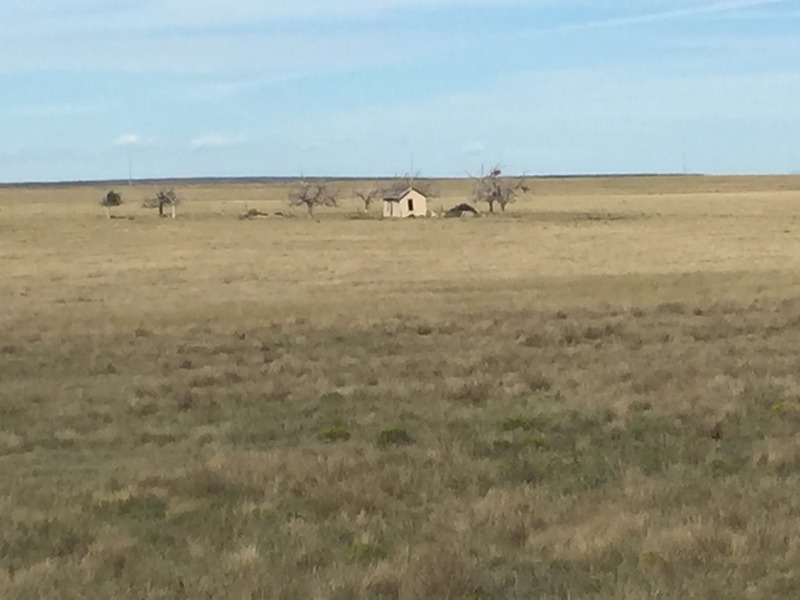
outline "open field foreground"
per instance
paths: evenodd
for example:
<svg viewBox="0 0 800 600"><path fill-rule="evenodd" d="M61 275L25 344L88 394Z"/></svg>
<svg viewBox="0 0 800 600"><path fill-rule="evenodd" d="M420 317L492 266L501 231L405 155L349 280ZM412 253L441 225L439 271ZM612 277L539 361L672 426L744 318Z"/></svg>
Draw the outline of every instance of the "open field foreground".
<svg viewBox="0 0 800 600"><path fill-rule="evenodd" d="M477 219L378 220L359 216L355 199L308 219L300 209L287 209L285 185L186 185L175 189L187 199L174 221L139 207L152 188L119 188L125 201L110 221L98 203L107 189L85 187L0 190L0 599L109 598L353 599L798 598L800 589L800 177L676 178L533 180L534 191L501 215ZM467 182L448 181L431 207L452 206L467 196ZM297 217L241 221L246 206Z"/></svg>

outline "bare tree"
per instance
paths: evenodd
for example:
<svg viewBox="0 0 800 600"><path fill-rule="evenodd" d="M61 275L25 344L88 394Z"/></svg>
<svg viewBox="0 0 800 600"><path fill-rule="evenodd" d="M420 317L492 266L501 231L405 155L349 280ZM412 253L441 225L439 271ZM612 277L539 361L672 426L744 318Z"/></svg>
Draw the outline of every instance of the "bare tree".
<svg viewBox="0 0 800 600"><path fill-rule="evenodd" d="M120 206L123 202L121 194L118 193L111 189L104 197L101 201L99 205L106 207L107 217L109 219L111 219L111 208Z"/></svg>
<svg viewBox="0 0 800 600"><path fill-rule="evenodd" d="M524 177L517 178L503 177L500 166L494 166L488 174L477 177L470 176L473 180L473 201L478 202L484 202L488 204L490 213L494 213L495 202L499 205L502 212L506 211L506 206L516 201L516 197L521 193L529 192L530 188Z"/></svg>
<svg viewBox="0 0 800 600"><path fill-rule="evenodd" d="M420 178L420 172L414 173L406 173L401 176L394 177L386 186L382 188L382 193L388 196L396 195L400 194L410 187L414 188L430 199L438 197L439 195L438 191L432 183L428 180Z"/></svg>
<svg viewBox="0 0 800 600"><path fill-rule="evenodd" d="M336 195L329 188L326 181L315 181L303 180L290 190L289 195L289 202L290 206L305 206L310 217L313 217L314 208L318 206L324 206L337 207L337 201Z"/></svg>
<svg viewBox="0 0 800 600"><path fill-rule="evenodd" d="M354 191L355 195L364 203L364 212L369 212L370 207L373 202L380 199L384 196L384 189L381 187L375 186L370 188Z"/></svg>
<svg viewBox="0 0 800 600"><path fill-rule="evenodd" d="M145 208L158 208L160 218L166 216L164 213L164 208L169 207L173 220L176 216L176 207L182 203L183 199L176 194L173 189L169 189L165 190L159 190L154 198L149 198L144 201L143 206Z"/></svg>

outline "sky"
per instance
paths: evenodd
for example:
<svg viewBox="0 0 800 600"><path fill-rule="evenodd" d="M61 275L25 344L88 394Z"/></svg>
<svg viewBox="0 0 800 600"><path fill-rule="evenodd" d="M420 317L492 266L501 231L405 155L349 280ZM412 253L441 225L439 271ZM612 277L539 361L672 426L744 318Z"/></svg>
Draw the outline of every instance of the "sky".
<svg viewBox="0 0 800 600"><path fill-rule="evenodd" d="M507 173L541 175L624 173L800 173L800 0L44 0L0 1L0 182L188 177L279 176L463 176L497 164Z"/></svg>

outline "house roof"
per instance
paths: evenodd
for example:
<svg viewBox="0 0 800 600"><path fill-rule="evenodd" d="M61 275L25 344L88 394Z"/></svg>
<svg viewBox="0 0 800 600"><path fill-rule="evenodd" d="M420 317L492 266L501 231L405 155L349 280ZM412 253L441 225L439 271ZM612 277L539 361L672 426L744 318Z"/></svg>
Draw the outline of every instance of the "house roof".
<svg viewBox="0 0 800 600"><path fill-rule="evenodd" d="M419 194L424 197L427 197L423 192L412 186L410 186L401 191L386 192L383 197L384 201L400 201L411 192L413 191Z"/></svg>

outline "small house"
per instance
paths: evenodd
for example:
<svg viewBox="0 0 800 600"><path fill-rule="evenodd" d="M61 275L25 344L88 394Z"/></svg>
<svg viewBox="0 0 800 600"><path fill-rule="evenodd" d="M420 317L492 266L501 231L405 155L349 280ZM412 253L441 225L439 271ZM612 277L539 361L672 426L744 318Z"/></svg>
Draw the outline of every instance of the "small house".
<svg viewBox="0 0 800 600"><path fill-rule="evenodd" d="M383 216L387 218L427 217L427 197L420 191L412 187L408 187L404 191L397 193L391 193L385 196L383 200Z"/></svg>

